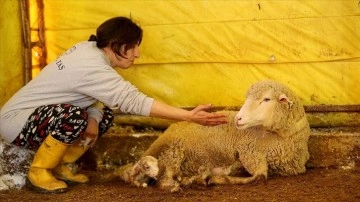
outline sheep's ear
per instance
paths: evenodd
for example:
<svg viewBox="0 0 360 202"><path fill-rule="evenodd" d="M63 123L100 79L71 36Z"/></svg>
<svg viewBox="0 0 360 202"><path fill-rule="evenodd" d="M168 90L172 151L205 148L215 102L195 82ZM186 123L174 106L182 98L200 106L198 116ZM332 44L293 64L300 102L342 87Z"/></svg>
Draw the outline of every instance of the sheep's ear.
<svg viewBox="0 0 360 202"><path fill-rule="evenodd" d="M288 104L290 108L293 104L293 100L292 102L283 92L281 95L280 93L279 100L280 103Z"/></svg>
<svg viewBox="0 0 360 202"><path fill-rule="evenodd" d="M141 172L141 168L137 162L135 165L134 164L131 170L131 174L129 175L133 176L137 175Z"/></svg>

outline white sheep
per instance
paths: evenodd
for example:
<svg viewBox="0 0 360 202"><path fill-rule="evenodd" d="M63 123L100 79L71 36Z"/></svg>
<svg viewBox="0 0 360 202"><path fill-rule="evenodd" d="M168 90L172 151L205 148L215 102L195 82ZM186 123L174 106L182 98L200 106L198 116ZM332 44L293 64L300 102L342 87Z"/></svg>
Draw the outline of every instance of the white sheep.
<svg viewBox="0 0 360 202"><path fill-rule="evenodd" d="M125 182L138 187L147 187L148 185L149 180L152 179L156 180L158 173L159 169L158 166L158 160L155 158L151 156L145 156L140 158L140 160L135 163L136 164L130 163L120 167L109 174L104 176L102 180L105 181L109 181L115 178L119 178Z"/></svg>
<svg viewBox="0 0 360 202"><path fill-rule="evenodd" d="M171 125L143 154L153 156L158 159L159 165L158 185L162 188L174 192L179 191L180 186L192 184L194 182L205 185L222 184L245 184L258 179L266 179L269 174L276 174L284 176L297 175L306 171L305 164L309 158L308 145L310 130L304 109L298 98L289 88L275 81L261 81L251 86L247 93L245 102L239 112L228 112L229 122L223 125L209 127L187 122L179 122ZM239 176L242 170L246 171L250 176Z"/></svg>

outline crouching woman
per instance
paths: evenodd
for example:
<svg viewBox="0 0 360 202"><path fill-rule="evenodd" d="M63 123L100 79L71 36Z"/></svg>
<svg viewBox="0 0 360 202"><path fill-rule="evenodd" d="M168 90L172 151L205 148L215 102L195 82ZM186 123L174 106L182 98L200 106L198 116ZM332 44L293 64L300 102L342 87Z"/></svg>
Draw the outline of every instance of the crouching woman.
<svg viewBox="0 0 360 202"><path fill-rule="evenodd" d="M200 105L191 111L175 107L154 99L142 93L134 86L119 75L113 68L118 67L125 69L129 68L140 55L139 48L142 38L142 29L130 19L123 17L115 17L104 22L98 27L96 35L92 35L88 41L81 42L75 45L54 61L43 68L39 75L19 90L2 108L0 112L0 130L1 138L8 142L24 148L31 148L37 150L28 172L27 179L33 190L44 193L60 193L66 191L68 187L65 181L84 183L88 181L88 177L82 174L73 173L65 164L74 162L84 154L96 141L98 137L105 133L112 123L113 119L112 110L108 106L117 108L124 113L162 118L181 121L189 121L204 125L216 125L226 123L228 119L223 115L207 112L211 105Z"/></svg>
<svg viewBox="0 0 360 202"><path fill-rule="evenodd" d="M69 166L81 157L96 141L98 137L103 135L110 127L113 121L113 113L111 109L107 107L103 107L99 102L86 109L70 104L56 104L41 106L35 109L33 113L30 115L20 133L11 143L21 147L37 150L28 172L27 179L27 185L33 190L40 193L60 193L67 191L67 184L81 183L85 183L90 180L86 175L74 173Z"/></svg>

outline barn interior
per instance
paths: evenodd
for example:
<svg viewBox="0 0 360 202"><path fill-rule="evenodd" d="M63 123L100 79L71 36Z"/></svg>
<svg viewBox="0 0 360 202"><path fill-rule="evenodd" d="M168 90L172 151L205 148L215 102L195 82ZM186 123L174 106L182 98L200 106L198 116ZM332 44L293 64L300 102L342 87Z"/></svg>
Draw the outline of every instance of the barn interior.
<svg viewBox="0 0 360 202"><path fill-rule="evenodd" d="M0 0L0 34L1 38L0 63L0 108L23 86L36 77L43 68L76 43L88 40L89 36L95 33L97 26L107 19L117 16L126 16L137 22L145 32L140 47L141 56L130 69L116 68L117 72L141 91L149 96L175 106L190 110L200 104L212 103L214 111L228 110L238 111L245 100L245 94L249 86L258 81L268 79L275 80L285 84L298 95L304 107L311 129L309 144L310 159L307 164L308 168L348 170L358 170L360 160L360 90L358 85L360 70L360 4L358 0L321 1L279 0L212 1L194 0L189 1L177 0L111 0L107 1L93 0ZM113 128L81 160L81 165L90 171L109 170L136 160L141 154L173 121L125 114L117 110Z"/></svg>

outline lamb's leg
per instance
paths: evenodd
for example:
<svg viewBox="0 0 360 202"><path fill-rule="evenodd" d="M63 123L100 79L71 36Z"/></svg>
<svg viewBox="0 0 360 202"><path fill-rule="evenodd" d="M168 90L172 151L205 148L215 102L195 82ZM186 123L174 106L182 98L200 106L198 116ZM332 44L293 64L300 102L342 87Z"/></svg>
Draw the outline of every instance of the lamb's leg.
<svg viewBox="0 0 360 202"><path fill-rule="evenodd" d="M113 171L103 175L100 178L100 180L104 182L108 182L115 179L119 179L118 178L124 181L125 182L129 183L131 182L129 174L129 172L134 164L130 163L125 165L124 165L120 167Z"/></svg>

